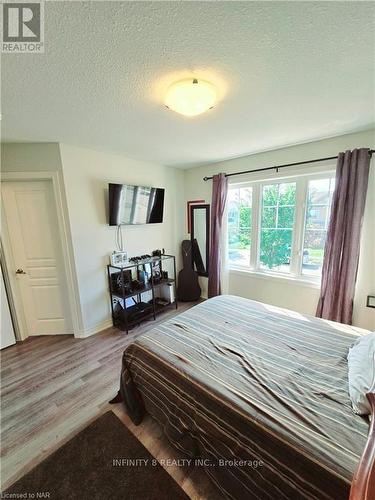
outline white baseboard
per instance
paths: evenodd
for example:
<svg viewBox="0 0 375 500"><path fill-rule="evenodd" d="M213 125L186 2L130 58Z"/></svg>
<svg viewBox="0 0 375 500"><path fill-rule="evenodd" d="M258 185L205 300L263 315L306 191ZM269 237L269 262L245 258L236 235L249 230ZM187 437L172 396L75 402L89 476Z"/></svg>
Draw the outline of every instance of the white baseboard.
<svg viewBox="0 0 375 500"><path fill-rule="evenodd" d="M108 319L104 321L90 327L86 328L85 328L76 334L75 333L75 338L86 338L108 328L112 326L112 319Z"/></svg>

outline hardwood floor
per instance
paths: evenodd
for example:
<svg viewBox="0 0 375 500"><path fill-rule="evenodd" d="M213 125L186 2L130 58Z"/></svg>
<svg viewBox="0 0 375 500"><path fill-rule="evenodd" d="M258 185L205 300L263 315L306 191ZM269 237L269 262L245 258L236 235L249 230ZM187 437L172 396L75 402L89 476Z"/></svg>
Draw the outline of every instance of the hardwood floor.
<svg viewBox="0 0 375 500"><path fill-rule="evenodd" d="M185 303L180 306L178 311L172 310L158 317L157 321L150 321L134 329L127 335L113 328L108 329L85 339L76 339L69 335L33 337L1 351L1 467L2 489L6 488L105 411L112 410L157 459L184 458L181 454L171 446L157 423L148 416L139 427L134 426L128 417L122 404L109 405L108 401L115 395L118 389L122 353L126 346L140 334L152 328L158 323L194 305ZM217 499L222 497L202 469L173 466L165 468L192 499Z"/></svg>

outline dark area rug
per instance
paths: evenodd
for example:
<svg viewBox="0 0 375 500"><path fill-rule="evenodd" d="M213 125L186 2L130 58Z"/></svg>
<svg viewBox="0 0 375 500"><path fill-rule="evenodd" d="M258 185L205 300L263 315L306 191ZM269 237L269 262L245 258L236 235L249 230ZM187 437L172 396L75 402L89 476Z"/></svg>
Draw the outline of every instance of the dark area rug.
<svg viewBox="0 0 375 500"><path fill-rule="evenodd" d="M167 472L160 466L146 449L110 410L83 430L10 487L6 493L16 493L26 495L18 498L47 498L51 500L84 499L161 500L166 499L185 500L189 498ZM140 459L145 462L133 462Z"/></svg>

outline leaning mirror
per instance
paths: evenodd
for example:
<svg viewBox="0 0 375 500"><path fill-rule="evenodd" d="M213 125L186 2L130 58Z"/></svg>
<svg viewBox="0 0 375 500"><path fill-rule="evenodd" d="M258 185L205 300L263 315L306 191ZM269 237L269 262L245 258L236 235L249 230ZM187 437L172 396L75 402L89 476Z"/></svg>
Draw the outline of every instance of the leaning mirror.
<svg viewBox="0 0 375 500"><path fill-rule="evenodd" d="M210 204L203 204L201 205L193 205L190 207L191 213L191 232L192 254L192 263L193 267L197 272L199 276L208 276L209 248L209 240L210 230L209 226L210 222Z"/></svg>

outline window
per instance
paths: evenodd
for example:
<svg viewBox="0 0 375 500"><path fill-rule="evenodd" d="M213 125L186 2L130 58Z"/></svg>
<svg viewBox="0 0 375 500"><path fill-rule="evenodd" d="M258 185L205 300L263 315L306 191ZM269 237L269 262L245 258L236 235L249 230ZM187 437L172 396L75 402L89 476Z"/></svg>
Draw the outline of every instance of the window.
<svg viewBox="0 0 375 500"><path fill-rule="evenodd" d="M296 192L296 183L282 183L276 184L264 185L262 191L262 206L260 236L260 267L262 268L286 272L290 271L290 265L292 246L293 229L295 216Z"/></svg>
<svg viewBox="0 0 375 500"><path fill-rule="evenodd" d="M252 187L246 187L244 188L238 188L230 189L228 193L228 239L229 257L230 261L235 262L239 265L250 265L251 234L252 224Z"/></svg>
<svg viewBox="0 0 375 500"><path fill-rule="evenodd" d="M274 273L309 279L313 279L320 276L323 262L325 241L328 227L334 184L334 173L298 177L294 179L283 179L275 182L267 181L259 181L239 186L230 186L228 194L228 250L229 262L232 268L245 268L257 271Z"/></svg>
<svg viewBox="0 0 375 500"><path fill-rule="evenodd" d="M334 178L311 180L308 182L307 205L305 220L305 225L302 266L302 274L311 275L320 275L323 263L324 249L330 214L332 197L335 180Z"/></svg>

